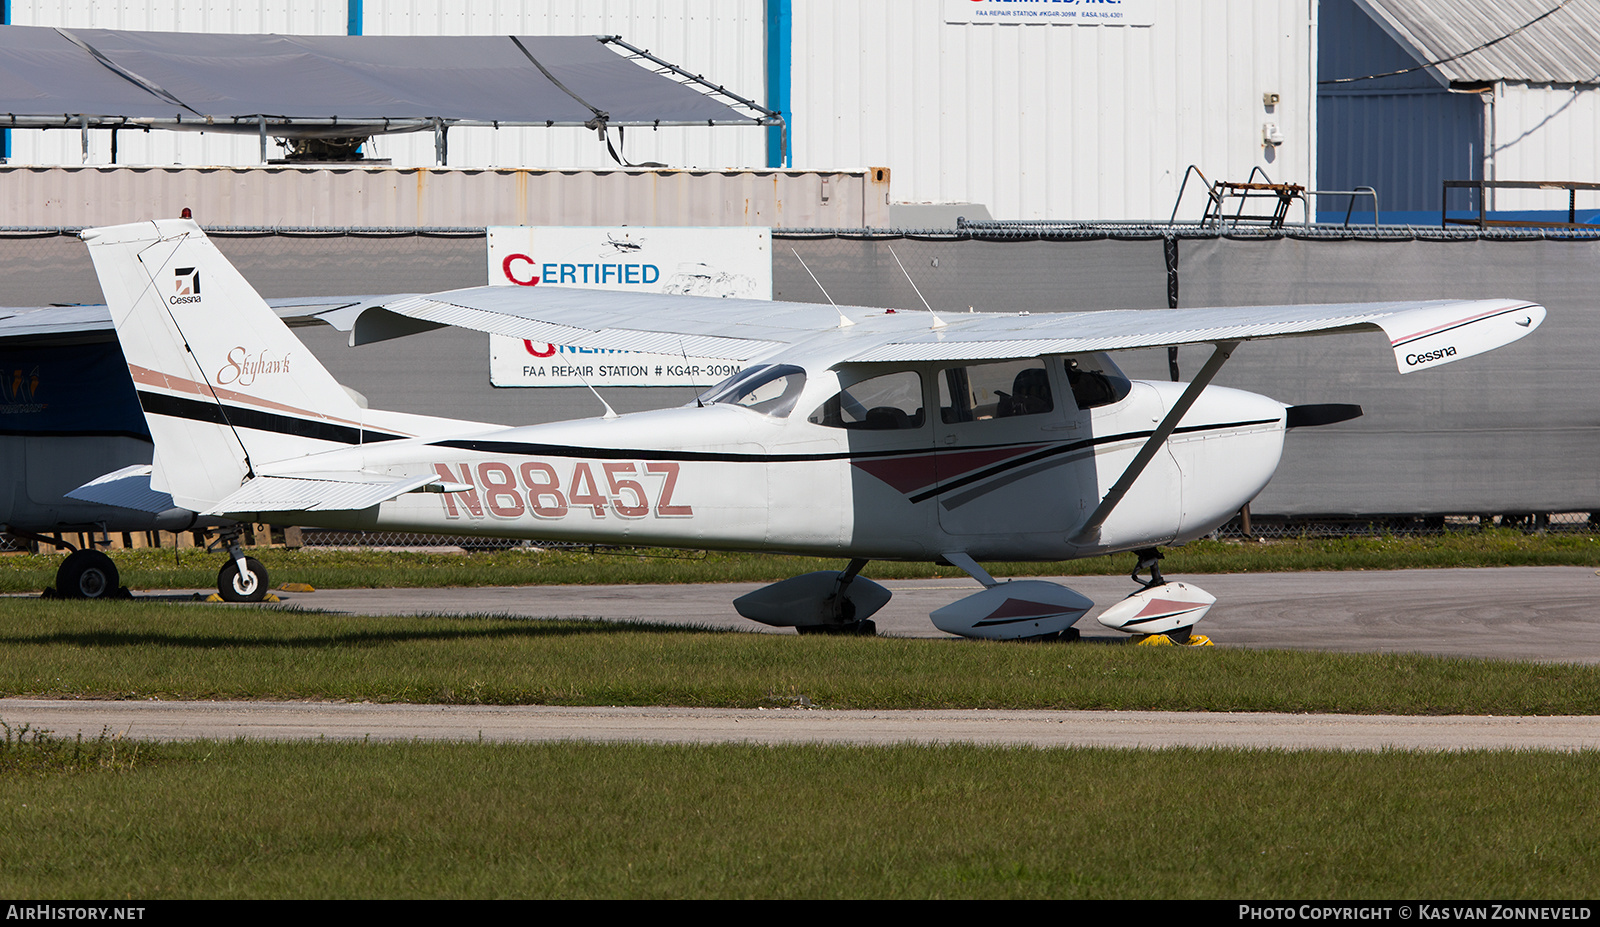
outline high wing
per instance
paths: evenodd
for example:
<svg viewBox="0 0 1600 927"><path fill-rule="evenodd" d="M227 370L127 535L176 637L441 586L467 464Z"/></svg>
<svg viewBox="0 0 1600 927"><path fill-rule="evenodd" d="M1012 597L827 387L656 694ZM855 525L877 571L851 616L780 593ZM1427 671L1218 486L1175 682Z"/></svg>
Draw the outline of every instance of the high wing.
<svg viewBox="0 0 1600 927"><path fill-rule="evenodd" d="M376 333L392 327L394 335L416 330L415 324L452 325L546 343L749 361L794 344L839 338L838 363L983 360L1375 330L1388 336L1401 374L1452 362L1511 343L1537 328L1546 314L1542 306L1515 299L1407 301L1347 304L1037 313L966 313L937 316L926 312L788 302L647 294L567 288L490 286L401 299L367 311L359 323ZM392 336L376 334L360 341Z"/></svg>

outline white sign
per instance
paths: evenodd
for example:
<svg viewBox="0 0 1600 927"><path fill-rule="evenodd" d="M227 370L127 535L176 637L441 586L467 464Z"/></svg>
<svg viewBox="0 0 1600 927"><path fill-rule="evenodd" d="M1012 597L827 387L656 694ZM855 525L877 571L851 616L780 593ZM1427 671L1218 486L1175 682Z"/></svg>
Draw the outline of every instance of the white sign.
<svg viewBox="0 0 1600 927"><path fill-rule="evenodd" d="M1148 26L1154 23L1154 0L944 0L945 20L950 23L992 23L1062 25L1117 25Z"/></svg>
<svg viewBox="0 0 1600 927"><path fill-rule="evenodd" d="M492 285L553 286L721 297L772 299L771 232L767 228L580 227L490 227L487 236L488 275ZM490 382L499 387L648 386L689 386L707 388L742 369L742 362L550 344L490 335Z"/></svg>

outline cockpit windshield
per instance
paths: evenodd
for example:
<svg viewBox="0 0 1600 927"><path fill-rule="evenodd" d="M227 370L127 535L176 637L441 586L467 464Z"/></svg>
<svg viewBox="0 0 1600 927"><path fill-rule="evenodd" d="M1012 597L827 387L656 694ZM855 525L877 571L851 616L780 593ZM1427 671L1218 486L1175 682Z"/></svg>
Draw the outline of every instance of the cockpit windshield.
<svg viewBox="0 0 1600 927"><path fill-rule="evenodd" d="M802 368L792 365L757 365L745 369L711 388L696 400L699 405L719 403L737 405L778 418L786 418L792 410L805 384L806 375Z"/></svg>
<svg viewBox="0 0 1600 927"><path fill-rule="evenodd" d="M1093 354L1069 356L1065 361L1065 368L1069 384L1079 409L1087 410L1120 402L1132 389L1131 383L1107 354L1097 352Z"/></svg>

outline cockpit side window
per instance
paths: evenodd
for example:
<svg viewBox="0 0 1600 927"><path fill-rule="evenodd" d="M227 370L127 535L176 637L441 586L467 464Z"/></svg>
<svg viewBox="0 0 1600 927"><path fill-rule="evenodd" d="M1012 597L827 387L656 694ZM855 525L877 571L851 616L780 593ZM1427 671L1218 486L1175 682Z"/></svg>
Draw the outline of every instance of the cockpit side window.
<svg viewBox="0 0 1600 927"><path fill-rule="evenodd" d="M858 381L848 386L817 408L808 418L810 422L824 426L860 430L903 430L921 428L925 420L921 374L914 371L900 371Z"/></svg>
<svg viewBox="0 0 1600 927"><path fill-rule="evenodd" d="M698 398L697 403L703 405L718 403L737 405L778 418L787 418L805 385L806 376L803 369L793 365L759 365L743 370L707 391Z"/></svg>
<svg viewBox="0 0 1600 927"><path fill-rule="evenodd" d="M1079 408L1085 410L1113 404L1126 397L1131 390L1131 383L1104 353L1066 357L1065 364L1066 375L1076 403Z"/></svg>
<svg viewBox="0 0 1600 927"><path fill-rule="evenodd" d="M941 417L946 424L1040 414L1053 411L1055 407L1048 372L1041 359L1029 359L1006 362L947 368L941 371L939 380Z"/></svg>

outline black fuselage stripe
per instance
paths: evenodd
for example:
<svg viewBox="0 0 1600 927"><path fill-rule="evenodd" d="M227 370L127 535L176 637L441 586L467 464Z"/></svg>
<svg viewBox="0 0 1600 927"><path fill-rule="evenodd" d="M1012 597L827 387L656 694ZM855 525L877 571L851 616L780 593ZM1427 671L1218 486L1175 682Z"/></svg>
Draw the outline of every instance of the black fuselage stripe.
<svg viewBox="0 0 1600 927"><path fill-rule="evenodd" d="M604 448L522 442L469 439L451 439L431 443L430 446L451 448L491 454L593 459L775 463L817 461L905 455L905 450L860 453L796 454L741 454L721 452L679 451L653 449Z"/></svg>
<svg viewBox="0 0 1600 927"><path fill-rule="evenodd" d="M350 445L405 439L405 436L367 430L325 421L313 420L238 406L172 396L148 391L140 390L138 396L142 407L148 413L224 426L230 426Z"/></svg>
<svg viewBox="0 0 1600 927"><path fill-rule="evenodd" d="M758 464L873 459L944 453L963 453L1039 443L1033 442L940 449L896 450L810 454L749 454L629 448L597 448L562 445L468 439L449 439L429 445L493 454L590 459L722 462ZM910 501L918 502L1036 461L1093 447L1127 441L1148 439L1155 431L1146 430L1111 435L1058 445L1022 455L910 496ZM1243 428L1279 423L1282 419L1255 420L1190 426L1174 429L1174 435Z"/></svg>

